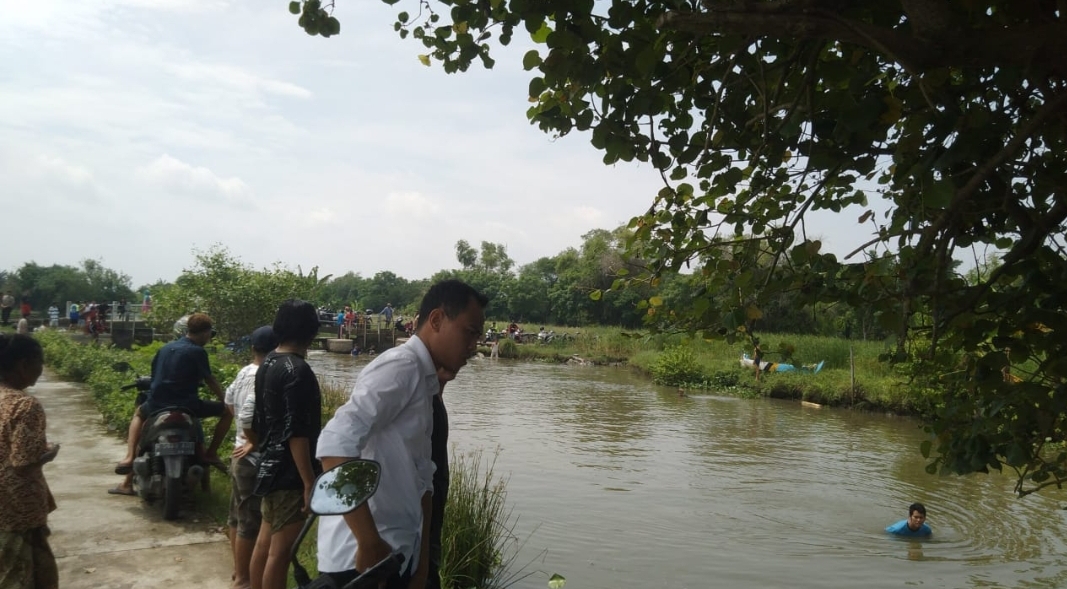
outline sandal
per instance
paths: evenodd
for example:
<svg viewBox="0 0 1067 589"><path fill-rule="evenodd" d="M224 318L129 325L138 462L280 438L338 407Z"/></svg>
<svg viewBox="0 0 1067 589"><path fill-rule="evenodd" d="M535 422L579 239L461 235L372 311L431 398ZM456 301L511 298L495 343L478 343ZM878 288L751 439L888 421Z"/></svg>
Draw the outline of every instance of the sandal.
<svg viewBox="0 0 1067 589"><path fill-rule="evenodd" d="M117 463L114 469L115 474L122 475L127 475L132 473L132 463Z"/></svg>

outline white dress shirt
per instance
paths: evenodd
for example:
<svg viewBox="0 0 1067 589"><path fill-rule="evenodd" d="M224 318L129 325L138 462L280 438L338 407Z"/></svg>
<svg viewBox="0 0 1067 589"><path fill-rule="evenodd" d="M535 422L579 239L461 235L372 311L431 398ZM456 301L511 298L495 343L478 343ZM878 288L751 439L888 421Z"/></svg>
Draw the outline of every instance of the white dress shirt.
<svg viewBox="0 0 1067 589"><path fill-rule="evenodd" d="M368 503L382 540L405 555L404 571L411 563L418 562L422 527L422 495L433 490L432 481L434 467L431 457L432 397L440 390L434 365L426 345L416 335L404 344L386 351L366 366L357 379L350 398L326 425L318 439L317 457L343 457L373 459L382 464L379 487ZM324 516L318 522L318 569L322 572L341 572L353 569L357 543L342 516Z"/></svg>

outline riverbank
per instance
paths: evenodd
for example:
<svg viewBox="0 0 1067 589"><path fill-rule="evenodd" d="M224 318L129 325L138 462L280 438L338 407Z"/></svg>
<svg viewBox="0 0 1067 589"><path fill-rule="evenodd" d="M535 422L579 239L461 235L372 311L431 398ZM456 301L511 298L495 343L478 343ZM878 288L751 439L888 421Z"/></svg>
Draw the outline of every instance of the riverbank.
<svg viewBox="0 0 1067 589"><path fill-rule="evenodd" d="M548 325L558 335L549 342L517 343L501 340L500 357L539 362L624 366L659 384L691 391L706 391L746 398L765 397L801 401L814 404L907 415L919 414L934 401L927 393L907 386L901 372L880 358L892 350L886 342L791 334L764 334L761 343L765 359L799 366L823 362L823 368L816 374L801 372L764 372L757 383L754 370L740 366L742 354L750 351L747 346L720 340L704 340L680 334L650 335L606 327L567 331ZM491 348L483 345L478 351L488 357Z"/></svg>

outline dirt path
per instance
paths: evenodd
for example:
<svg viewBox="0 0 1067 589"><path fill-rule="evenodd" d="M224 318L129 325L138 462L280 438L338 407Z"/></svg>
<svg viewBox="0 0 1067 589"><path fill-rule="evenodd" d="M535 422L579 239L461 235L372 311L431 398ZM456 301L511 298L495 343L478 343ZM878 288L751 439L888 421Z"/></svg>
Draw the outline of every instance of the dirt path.
<svg viewBox="0 0 1067 589"><path fill-rule="evenodd" d="M44 470L58 507L48 518L52 534L50 542L58 560L61 586L65 589L145 589L171 586L186 589L224 589L228 587L232 568L228 541L214 522L198 514L184 511L180 520L173 522L162 521L160 506L148 506L135 497L109 495L105 492L122 479L110 471L125 452L120 439L104 431L88 391L83 386L59 381L47 372L30 392L39 398L46 409L49 440L63 444L57 459Z"/></svg>

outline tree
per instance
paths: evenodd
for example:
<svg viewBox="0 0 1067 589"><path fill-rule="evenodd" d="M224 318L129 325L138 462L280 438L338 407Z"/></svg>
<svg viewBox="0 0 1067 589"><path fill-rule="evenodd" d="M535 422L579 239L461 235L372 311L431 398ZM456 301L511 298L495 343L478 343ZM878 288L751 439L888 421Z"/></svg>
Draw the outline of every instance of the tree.
<svg viewBox="0 0 1067 589"><path fill-rule="evenodd" d="M475 267L478 259L478 252L465 240L458 240L455 246L457 259L463 268L468 269Z"/></svg>
<svg viewBox="0 0 1067 589"><path fill-rule="evenodd" d="M42 310L54 303L62 307L66 301L90 302L110 302L133 297L129 275L104 267L102 260L82 260L81 268L63 265L42 266L34 262L27 262L16 271L14 276L18 284L17 292L22 296L26 296L34 309Z"/></svg>
<svg viewBox="0 0 1067 589"><path fill-rule="evenodd" d="M243 263L222 246L216 245L205 251L194 251L195 263L191 269L184 270L172 285L153 291L153 306L149 319L157 329L169 331L176 320L191 312L205 312L211 317L222 341L234 341L249 334L257 327L271 323L281 302L290 298L314 300L317 291L328 278L318 279L316 267L305 275L301 270L294 271L276 264L270 269L254 270Z"/></svg>
<svg viewBox="0 0 1067 589"><path fill-rule="evenodd" d="M405 2L394 29L419 41L447 72L466 71L475 60L492 68L492 40L506 46L518 30L540 45L523 56L524 68L536 71L529 84L531 122L552 135L586 131L606 162L639 160L657 167L665 182L647 212L632 219L634 252L648 263L649 272L634 279L653 282L701 258L705 262L698 293L737 292L742 296L711 306L698 296L671 315L649 298L650 318L682 317L705 334L744 338L746 324L760 313L761 302L792 284L806 284L818 302L866 300L881 325L897 334L897 358L911 357L946 397L929 422L936 439L931 468L963 473L1010 466L1019 472L1019 492L1067 481L1067 452L1049 452L1067 442L1063 408L1067 406L1067 262L1062 239L1067 211L1067 16L1054 0L859 0L604 0L417 0ZM806 233L805 219L812 211L864 207L875 194L887 202L884 217L867 209L857 222L871 225L871 240L856 246L857 263L845 264ZM1001 250L1000 267L972 284L954 272L953 256L972 247ZM315 0L293 4L307 33L335 33L335 18ZM1014 385L997 376L1006 365L1024 380ZM765 254L774 262L764 269L745 262Z"/></svg>

